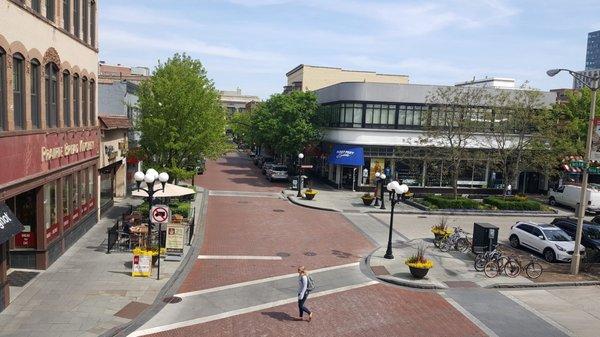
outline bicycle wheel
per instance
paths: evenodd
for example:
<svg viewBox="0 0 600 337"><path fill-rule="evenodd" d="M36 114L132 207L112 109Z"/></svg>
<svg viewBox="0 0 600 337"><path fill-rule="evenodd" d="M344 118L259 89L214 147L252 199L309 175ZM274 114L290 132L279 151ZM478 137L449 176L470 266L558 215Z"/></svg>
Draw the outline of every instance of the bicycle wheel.
<svg viewBox="0 0 600 337"><path fill-rule="evenodd" d="M450 250L451 246L451 245L448 239L442 239L440 242L440 247L439 247L442 252L448 252Z"/></svg>
<svg viewBox="0 0 600 337"><path fill-rule="evenodd" d="M526 275L530 278L535 279L542 275L543 270L542 266L538 263L533 261L529 263L528 263L526 267L525 268Z"/></svg>
<svg viewBox="0 0 600 337"><path fill-rule="evenodd" d="M437 248L441 247L440 246L441 239L434 239L434 246Z"/></svg>
<svg viewBox="0 0 600 337"><path fill-rule="evenodd" d="M465 253L467 252L469 248L469 244L468 240L464 238L460 238L457 242L456 244L456 248L457 250Z"/></svg>
<svg viewBox="0 0 600 337"><path fill-rule="evenodd" d="M509 261L505 264L503 269L506 275L512 278L516 277L520 274L521 270L520 265L516 262L512 260L507 260Z"/></svg>
<svg viewBox="0 0 600 337"><path fill-rule="evenodd" d="M484 256L484 254L481 254L481 253L477 255L474 262L474 266L475 270L480 272L484 270L485 265L487 262L487 261Z"/></svg>
<svg viewBox="0 0 600 337"><path fill-rule="evenodd" d="M498 262L500 269L501 270L503 270L505 265L506 265L509 261L508 257L504 256L501 256L496 259L497 263Z"/></svg>
<svg viewBox="0 0 600 337"><path fill-rule="evenodd" d="M487 277L492 278L493 278L499 275L500 271L499 264L495 261L490 261L485 264L484 269L484 273Z"/></svg>

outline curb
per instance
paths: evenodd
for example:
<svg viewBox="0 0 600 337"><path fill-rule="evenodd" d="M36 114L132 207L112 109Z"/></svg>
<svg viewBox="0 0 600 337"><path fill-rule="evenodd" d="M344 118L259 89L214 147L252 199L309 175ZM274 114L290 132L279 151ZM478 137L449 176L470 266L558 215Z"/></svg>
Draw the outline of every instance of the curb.
<svg viewBox="0 0 600 337"><path fill-rule="evenodd" d="M329 211L334 212L343 213L343 212L337 209L321 207L319 206L308 205L303 203L301 203L294 199L295 198L291 195L285 195L286 198L293 204L312 209L322 210L325 211Z"/></svg>
<svg viewBox="0 0 600 337"><path fill-rule="evenodd" d="M501 283L497 284L493 284L483 288L498 289L507 289L530 288L560 287L586 286L593 286L600 285L600 281L568 281L564 282L546 282L540 283L508 284L503 284Z"/></svg>
<svg viewBox="0 0 600 337"><path fill-rule="evenodd" d="M448 289L448 287L447 286L441 287L434 284L419 284L408 281L403 280L399 278L392 276L381 275L379 276L375 276L380 280L389 283L393 284L412 288L423 289L437 290L444 289Z"/></svg>

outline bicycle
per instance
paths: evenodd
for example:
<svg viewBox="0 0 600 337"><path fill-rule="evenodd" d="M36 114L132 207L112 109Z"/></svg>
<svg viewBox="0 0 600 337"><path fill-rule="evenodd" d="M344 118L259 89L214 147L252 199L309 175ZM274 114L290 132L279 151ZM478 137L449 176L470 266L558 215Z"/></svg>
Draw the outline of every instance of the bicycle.
<svg viewBox="0 0 600 337"><path fill-rule="evenodd" d="M510 258L508 263L504 266L504 270L506 275L513 278L519 276L522 270L524 270L527 277L532 279L536 279L541 276L543 272L543 268L540 263L536 262L534 256L530 254L530 261L523 267L520 258L512 257Z"/></svg>
<svg viewBox="0 0 600 337"><path fill-rule="evenodd" d="M474 262L474 266L475 270L480 272L484 270L486 264L491 261L497 261L501 269L503 269L505 265L509 262L509 258L505 256L499 251L495 248L491 251L487 251L483 253L479 253L476 257Z"/></svg>
<svg viewBox="0 0 600 337"><path fill-rule="evenodd" d="M467 252L471 244L467 237L466 233L459 227L454 227L454 231L452 235L445 237L440 240L439 247L441 251L446 252L453 248L458 251Z"/></svg>

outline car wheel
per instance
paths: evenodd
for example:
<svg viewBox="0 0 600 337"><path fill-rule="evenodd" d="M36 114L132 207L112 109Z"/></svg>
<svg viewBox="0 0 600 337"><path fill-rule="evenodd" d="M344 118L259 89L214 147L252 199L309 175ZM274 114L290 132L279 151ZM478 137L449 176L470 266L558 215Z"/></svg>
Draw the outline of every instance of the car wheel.
<svg viewBox="0 0 600 337"><path fill-rule="evenodd" d="M553 206L557 205L556 204L556 201L554 197L550 197L549 200L549 204Z"/></svg>
<svg viewBox="0 0 600 337"><path fill-rule="evenodd" d="M555 253L552 249L548 248L547 247L544 251L544 257L547 262L554 262L555 260Z"/></svg>
<svg viewBox="0 0 600 337"><path fill-rule="evenodd" d="M514 248L518 248L520 246L520 242L519 238L515 235L511 235L509 239L510 245Z"/></svg>

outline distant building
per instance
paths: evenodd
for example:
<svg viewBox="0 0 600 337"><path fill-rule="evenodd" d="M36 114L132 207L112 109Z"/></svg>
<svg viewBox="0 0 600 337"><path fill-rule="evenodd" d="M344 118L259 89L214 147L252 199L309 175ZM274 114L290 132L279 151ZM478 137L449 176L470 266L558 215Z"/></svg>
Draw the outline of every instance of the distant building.
<svg viewBox="0 0 600 337"><path fill-rule="evenodd" d="M600 30L588 33L586 59L585 70L596 69L600 69Z"/></svg>
<svg viewBox="0 0 600 337"><path fill-rule="evenodd" d="M600 75L600 68L596 68L598 69L589 69L582 71L577 72L578 74L582 74L586 76L592 77ZM573 78L573 89L582 89L584 85L581 81L575 78ZM591 85L591 82L586 84Z"/></svg>
<svg viewBox="0 0 600 337"><path fill-rule="evenodd" d="M99 205L102 214L113 205L114 197L123 197L126 195L127 179L127 162L126 157L128 149L128 134L132 126L130 120L125 116L104 116L100 115L98 118L101 131L101 138L100 161L98 172L99 188Z"/></svg>
<svg viewBox="0 0 600 337"><path fill-rule="evenodd" d="M558 89L553 89L549 91L552 92L556 93L556 102L559 103L563 103L568 101L567 92L571 92L575 90L574 89L562 88Z"/></svg>
<svg viewBox="0 0 600 337"><path fill-rule="evenodd" d="M238 88L234 91L220 91L220 98L222 105L226 108L229 115L230 115L236 112L242 112L246 111L246 107L248 103L261 101L258 96L248 95L243 95L241 90L242 89Z"/></svg>
<svg viewBox="0 0 600 337"><path fill-rule="evenodd" d="M142 81L150 77L150 72L149 68L145 67L130 67L124 66L120 64L114 65L108 65L101 61L99 65L99 83L110 83L114 81L128 80L133 83L138 84Z"/></svg>
<svg viewBox="0 0 600 337"><path fill-rule="evenodd" d="M474 77L472 81L468 81L455 84L455 86L462 86L481 87L503 89L515 89L515 80L510 78L506 78L490 77L492 78L485 77L487 78L477 80Z"/></svg>
<svg viewBox="0 0 600 337"><path fill-rule="evenodd" d="M409 78L407 75L381 74L371 71L363 71L347 70L340 68L307 65L301 64L290 71L286 74L287 80L287 84L284 88L284 93L295 91L314 91L325 87L344 82L390 83L395 84L409 84Z"/></svg>

